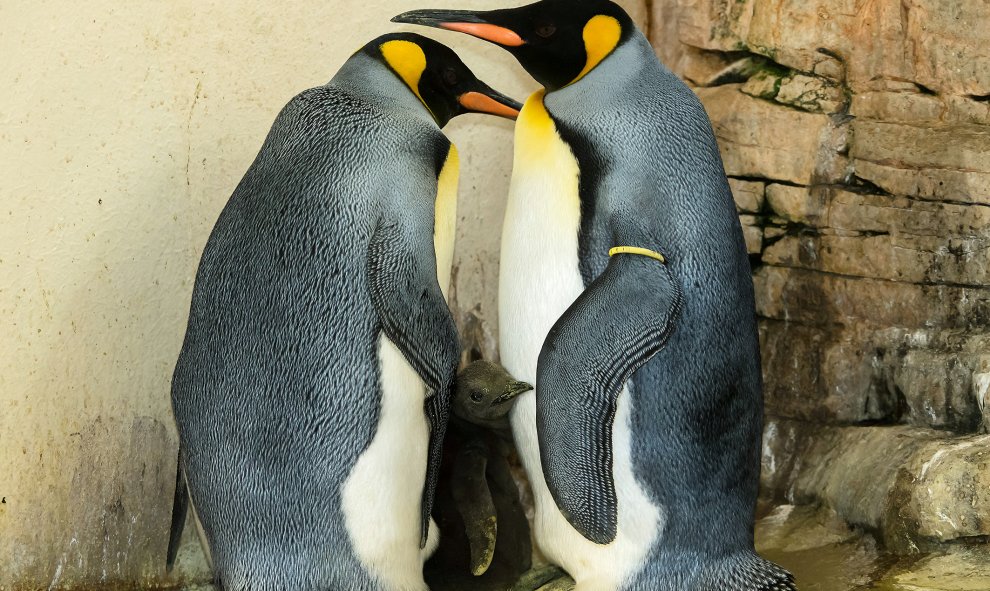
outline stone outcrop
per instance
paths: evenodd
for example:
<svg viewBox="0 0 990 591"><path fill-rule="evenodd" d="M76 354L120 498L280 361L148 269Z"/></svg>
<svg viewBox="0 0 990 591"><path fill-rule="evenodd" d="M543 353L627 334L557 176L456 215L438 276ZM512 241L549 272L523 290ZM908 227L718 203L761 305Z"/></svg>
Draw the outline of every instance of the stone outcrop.
<svg viewBox="0 0 990 591"><path fill-rule="evenodd" d="M651 37L661 59L692 86L710 114L751 255L761 332L768 422L763 486L768 497L794 503L823 502L849 522L876 530L890 547L903 553L956 539L990 535L990 498L986 494L990 440L979 435L990 428L990 29L976 25L988 17L982 0L662 0L654 2Z"/></svg>
<svg viewBox="0 0 990 591"><path fill-rule="evenodd" d="M849 526L832 510L807 506L779 505L756 522L756 548L761 555L784 566L794 575L797 588L819 591L881 590L890 591L972 591L987 589L990 582L990 545L965 543L943 544L929 556L920 558L916 555L896 557L883 553L874 536L862 528Z"/></svg>
<svg viewBox="0 0 990 591"><path fill-rule="evenodd" d="M763 458L763 485L780 501L802 505L823 501L848 522L878 532L888 549L905 552L932 550L935 543L990 535L990 440L990 436L983 435L955 438L928 429L906 426L867 426L846 427L812 426L799 421L772 420L767 425Z"/></svg>

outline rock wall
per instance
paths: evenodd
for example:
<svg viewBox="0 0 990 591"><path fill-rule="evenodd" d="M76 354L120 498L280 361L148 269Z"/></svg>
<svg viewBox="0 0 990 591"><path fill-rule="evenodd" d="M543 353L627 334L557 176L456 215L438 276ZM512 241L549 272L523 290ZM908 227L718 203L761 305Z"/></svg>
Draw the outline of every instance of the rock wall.
<svg viewBox="0 0 990 591"><path fill-rule="evenodd" d="M981 0L658 0L652 3L651 38L662 60L692 85L709 111L740 213L752 261L760 324L768 418L763 483L768 498L791 502L824 502L852 523L877 530L892 549L908 552L939 542L990 535L990 437L978 435L990 427L990 129L990 8Z"/></svg>

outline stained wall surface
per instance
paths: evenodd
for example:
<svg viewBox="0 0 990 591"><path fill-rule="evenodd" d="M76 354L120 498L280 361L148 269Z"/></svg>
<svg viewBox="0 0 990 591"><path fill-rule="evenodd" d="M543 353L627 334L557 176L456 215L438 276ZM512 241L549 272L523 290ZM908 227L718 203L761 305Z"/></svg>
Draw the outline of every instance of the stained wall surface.
<svg viewBox="0 0 990 591"><path fill-rule="evenodd" d="M276 113L298 91L324 83L353 51L377 34L393 29L388 17L422 5L409 1L316 2L95 1L86 3L14 0L0 3L0 217L0 590L107 586L132 581L174 582L208 577L201 561L180 559L180 569L169 579L163 571L177 444L168 395L171 371L181 343L194 273L202 247L222 206L254 157ZM454 296L458 318L470 342L493 357L499 230L511 161L512 123L471 115L449 125L448 132L460 148L462 168ZM465 61L494 86L523 100L536 87L508 55L481 42L448 33L430 34L457 47ZM646 2L623 2L645 25ZM471 2L471 8L495 8L519 3L487 0Z"/></svg>

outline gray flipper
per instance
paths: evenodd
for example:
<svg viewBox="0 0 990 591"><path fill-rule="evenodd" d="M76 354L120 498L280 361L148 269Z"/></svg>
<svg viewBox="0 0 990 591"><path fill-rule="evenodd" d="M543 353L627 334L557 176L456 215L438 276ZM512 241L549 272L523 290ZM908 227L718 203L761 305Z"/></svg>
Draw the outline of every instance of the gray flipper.
<svg viewBox="0 0 990 591"><path fill-rule="evenodd" d="M605 544L614 540L617 528L617 501L613 477L612 427L618 396L633 372L661 349L671 334L681 306L681 292L666 264L641 255L619 254L611 258L606 269L582 294L558 320L547 336L538 360L536 392L537 400L537 425L543 470L549 489L562 513L576 530L593 542Z"/></svg>
<svg viewBox="0 0 990 591"><path fill-rule="evenodd" d="M443 441L450 413L450 401L460 355L459 339L453 319L439 286L433 244L432 217L427 227L416 227L411 223L401 224L397 221L380 221L369 244L368 267L370 295L385 334L398 348L432 393L423 405L431 427L426 478L423 494L421 547L425 547L440 465Z"/></svg>
<svg viewBox="0 0 990 591"><path fill-rule="evenodd" d="M180 448L178 456L176 472L176 478L168 546L166 558L166 572L171 572L178 552L189 504L189 497L182 466L182 454Z"/></svg>
<svg viewBox="0 0 990 591"><path fill-rule="evenodd" d="M470 548L470 568L473 575L479 576L485 573L491 564L494 554L497 535L497 515L486 475L488 460L488 447L482 439L475 439L462 447L455 461L453 478L451 486L455 503L463 521Z"/></svg>
<svg viewBox="0 0 990 591"><path fill-rule="evenodd" d="M705 569L698 578L696 588L700 591L720 591L727 589L742 591L796 591L793 575L774 563L764 559L753 552L742 552L730 556Z"/></svg>

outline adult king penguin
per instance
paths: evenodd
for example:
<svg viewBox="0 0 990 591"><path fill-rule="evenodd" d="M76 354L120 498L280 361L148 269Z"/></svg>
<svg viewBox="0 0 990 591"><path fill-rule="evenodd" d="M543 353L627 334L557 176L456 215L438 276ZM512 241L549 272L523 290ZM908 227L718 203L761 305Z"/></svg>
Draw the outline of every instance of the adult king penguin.
<svg viewBox="0 0 990 591"><path fill-rule="evenodd" d="M463 32L501 45L545 88L528 99L516 125L514 166L502 238L499 304L501 360L510 373L537 386L517 402L511 417L515 438L535 491L535 539L547 557L573 575L579 590L791 590L791 575L753 552L753 522L758 483L762 420L762 384L750 267L739 223L710 124L696 96L658 61L650 44L620 7L606 0L545 0L523 7L490 11L416 10L392 19Z"/></svg>
<svg viewBox="0 0 990 591"><path fill-rule="evenodd" d="M223 590L425 591L421 566L437 542L430 512L460 350L458 336L445 299L451 265L458 154L439 128L459 113L482 112L514 118L520 105L481 83L448 47L409 33L380 36L354 54L327 85L301 92L281 111L259 153L222 212L205 247L193 292L188 328L173 378L172 399L181 441L181 466Z"/></svg>

